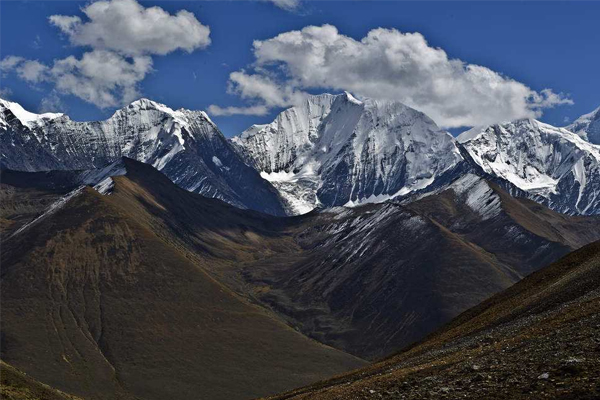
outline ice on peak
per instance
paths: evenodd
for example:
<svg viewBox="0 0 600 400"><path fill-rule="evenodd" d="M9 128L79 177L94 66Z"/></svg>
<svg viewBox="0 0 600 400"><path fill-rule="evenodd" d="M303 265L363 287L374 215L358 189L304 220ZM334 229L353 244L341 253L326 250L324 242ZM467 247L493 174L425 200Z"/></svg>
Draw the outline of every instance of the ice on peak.
<svg viewBox="0 0 600 400"><path fill-rule="evenodd" d="M64 115L61 113L50 113L36 114L28 111L23 108L20 104L2 99L0 99L0 112L7 110L10 110L15 117L24 125L30 127L36 124L45 120L50 120L58 118Z"/></svg>
<svg viewBox="0 0 600 400"><path fill-rule="evenodd" d="M458 140L474 161L487 173L507 181L532 196L540 196L546 199L552 207L561 211L581 213L589 213L600 206L600 146L589 143L573 132L532 119L525 119L471 130L461 134Z"/></svg>
<svg viewBox="0 0 600 400"><path fill-rule="evenodd" d="M357 99L350 93L346 91L345 90L344 94L347 100L354 103L358 104L362 104L362 102Z"/></svg>
<svg viewBox="0 0 600 400"><path fill-rule="evenodd" d="M398 102L366 99L359 101L347 92L337 95L328 94L309 96L303 104L285 110L270 124L253 126L232 140L262 173L263 178L269 180L279 189L281 194L297 204L303 200L303 207L320 202L325 206L384 201L394 196L404 195L428 185L438 176L461 160L461 156L451 135L437 127L432 120L420 112Z"/></svg>
<svg viewBox="0 0 600 400"><path fill-rule="evenodd" d="M600 106L597 109L578 118L571 124L566 127L565 128L573 132L579 136L583 139L588 141L591 143L600 145Z"/></svg>

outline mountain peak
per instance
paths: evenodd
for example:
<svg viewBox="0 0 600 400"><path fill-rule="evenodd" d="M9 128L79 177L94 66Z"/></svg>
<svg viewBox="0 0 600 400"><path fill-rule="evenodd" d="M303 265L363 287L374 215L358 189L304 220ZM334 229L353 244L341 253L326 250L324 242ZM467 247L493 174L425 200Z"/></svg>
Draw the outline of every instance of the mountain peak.
<svg viewBox="0 0 600 400"><path fill-rule="evenodd" d="M377 202L425 188L438 176L458 163L461 157L453 139L448 133L442 130L426 115L399 102L367 99L360 101L347 91L337 95L326 94L309 96L304 104L284 110L271 124L254 126L232 140L261 175L279 189L282 196L289 201L290 208L293 213L303 213L320 205L331 206Z"/></svg>
<svg viewBox="0 0 600 400"><path fill-rule="evenodd" d="M160 111L171 114L174 114L176 111L165 105L149 99L147 98L141 98L134 101L124 108L127 109L138 109L142 110L147 109L152 109Z"/></svg>
<svg viewBox="0 0 600 400"><path fill-rule="evenodd" d="M44 121L61 117L65 114L59 113L48 113L38 114L30 112L24 109L20 104L6 100L0 98L0 118L0 122L6 123L5 118L3 114L8 110L25 126L30 127Z"/></svg>
<svg viewBox="0 0 600 400"><path fill-rule="evenodd" d="M127 110L155 110L171 116L179 120L179 122L184 122L188 115L200 116L216 128L216 125L204 111L197 110L193 110L182 108L175 110L164 104L145 98L141 98L134 101L117 112L127 112Z"/></svg>
<svg viewBox="0 0 600 400"><path fill-rule="evenodd" d="M521 190L534 196L540 196L554 208L563 212L583 214L598 214L600 185L600 147L587 142L573 132L532 119L524 119L506 123L471 129L461 134L458 140L474 162L486 173L509 182Z"/></svg>
<svg viewBox="0 0 600 400"><path fill-rule="evenodd" d="M583 115L578 118L571 124L565 127L567 129L575 133L583 139L595 144L600 144L600 106L591 112Z"/></svg>
<svg viewBox="0 0 600 400"><path fill-rule="evenodd" d="M363 103L354 97L350 92L344 91L344 93L343 94L348 101L358 104L363 104Z"/></svg>

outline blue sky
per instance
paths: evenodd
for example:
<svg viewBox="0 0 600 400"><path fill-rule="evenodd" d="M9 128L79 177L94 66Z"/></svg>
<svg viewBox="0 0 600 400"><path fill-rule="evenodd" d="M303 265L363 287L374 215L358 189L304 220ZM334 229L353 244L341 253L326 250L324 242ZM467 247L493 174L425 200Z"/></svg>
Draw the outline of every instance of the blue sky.
<svg viewBox="0 0 600 400"><path fill-rule="evenodd" d="M334 25L340 35L359 41L375 28L391 28L403 33L420 32L430 47L443 49L451 59L459 59L466 63L484 66L525 85L538 93L547 87L557 94L564 93L574 104L545 108L541 120L556 125L564 125L566 118L572 119L600 106L600 53L599 2L475 2L317 1L301 3L298 9L291 11L280 8L269 2L219 1L203 1L185 2L169 1L165 2L139 2L143 7L158 6L173 15L182 9L192 12L201 24L210 28L210 45L190 51L174 50L165 55L152 55L152 68L137 85L139 94L175 108L206 109L211 105L243 107L265 103L264 99L243 98L239 93L227 93L229 74L238 71L254 73L252 62L256 62L252 44L254 40L267 41L281 33L298 30L308 26ZM84 16L80 10L89 2L61 1L36 2L4 1L0 5L0 59L16 56L50 65L55 60L71 56L80 57L91 48L72 44L66 34L48 22L50 15ZM100 108L75 96L57 91L54 82L45 81L34 83L18 78L15 71L3 71L0 86L3 94L33 111L39 111L43 100L52 97L56 106L61 108L75 120L95 120L109 117L117 106ZM270 122L282 107L272 103L264 115L211 116L227 136L237 134L252 124ZM345 83L338 83L334 90L306 85L299 88L304 92L337 91ZM271 69L271 74L280 72L276 69Z"/></svg>

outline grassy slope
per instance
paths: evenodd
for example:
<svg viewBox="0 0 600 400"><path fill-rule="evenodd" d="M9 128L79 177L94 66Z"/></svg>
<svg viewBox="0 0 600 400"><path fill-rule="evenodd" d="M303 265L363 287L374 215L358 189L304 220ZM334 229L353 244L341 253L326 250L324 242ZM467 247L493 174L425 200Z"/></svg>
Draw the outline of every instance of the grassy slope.
<svg viewBox="0 0 600 400"><path fill-rule="evenodd" d="M469 307L507 287L548 259L554 259L598 235L597 219L561 216L533 203L507 197L503 202L505 210L498 220L481 222L478 216L447 193L426 198L406 207L394 205L371 205L355 209L346 216L324 213L289 219L280 219L242 210L183 191L149 166L127 161L129 172L126 177L116 177L116 190L111 196L101 196L89 189L60 212L6 243L3 258L3 281L14 282L14 289L2 297L12 302L13 321L2 337L20 367L36 369L51 384L69 382L77 393L106 393L127 398L133 393L151 397L176 394L182 398L203 394L212 398L246 397L290 388L346 370L360 361L315 344L276 321L282 317L302 332L318 340L363 356L381 356L419 339ZM35 343L48 343L54 352L42 363L34 363ZM502 234L507 223L522 230L517 242ZM420 216L425 228L415 231L408 228L414 216ZM271 336L258 321L269 321L269 331L289 332ZM37 325L19 324L24 311ZM249 305L244 297L268 305L267 309ZM380 214L389 216L372 225L369 219ZM275 368L282 371L276 380L269 375ZM258 347L247 339L262 339ZM23 328L22 332L10 332L12 326ZM249 330L240 335L239 326Z"/></svg>
<svg viewBox="0 0 600 400"><path fill-rule="evenodd" d="M81 400L80 398L61 392L30 377L21 371L0 360L0 398L8 400Z"/></svg>

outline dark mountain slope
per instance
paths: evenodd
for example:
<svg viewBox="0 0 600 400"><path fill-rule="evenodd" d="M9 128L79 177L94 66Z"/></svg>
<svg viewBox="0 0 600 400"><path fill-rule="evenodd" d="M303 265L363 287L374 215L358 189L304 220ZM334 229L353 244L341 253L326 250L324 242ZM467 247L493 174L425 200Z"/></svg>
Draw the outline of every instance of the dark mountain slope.
<svg viewBox="0 0 600 400"><path fill-rule="evenodd" d="M361 370L276 397L280 399L302 398L319 399L377 399L466 398L509 399L522 398L595 399L600 397L600 257L600 242L595 242L534 273L515 285L462 314L447 325L421 342L397 355Z"/></svg>
<svg viewBox="0 0 600 400"><path fill-rule="evenodd" d="M369 205L352 209L339 209L303 217L295 239L305 248L301 258L275 256L246 265L242 270L246 280L258 288L256 297L310 336L361 357L371 359L383 357L423 337L469 308L515 283L530 273L583 245L600 238L600 219L596 217L573 217L559 214L528 200L512 198L495 185L474 175L465 175L444 191L404 204Z"/></svg>
<svg viewBox="0 0 600 400"><path fill-rule="evenodd" d="M1 361L0 362L0 398L7 400L81 400L80 398L73 396L67 394L52 388L28 376L21 371Z"/></svg>
<svg viewBox="0 0 600 400"><path fill-rule="evenodd" d="M405 204L372 204L351 209L339 208L292 218L279 218L237 208L187 192L148 165L124 159L125 176L113 176L114 186L106 197L87 187L53 212L3 241L2 280L10 289L1 293L8 312L3 329L5 359L42 381L73 394L128 398L132 393L143 398L193 397L234 398L285 390L351 368L361 361L312 342L278 321L283 320L307 336L357 355L374 358L387 355L425 336L465 310L513 284L547 260L553 260L600 235L600 225L595 217L572 217L559 215L531 202L515 200L485 180L469 174L443 191ZM74 188L68 179L53 177L50 186L42 175L33 174L5 186L35 200L39 190L55 198ZM9 223L17 217L21 226L37 214L18 212L5 216ZM272 380L273 371L285 371Z"/></svg>
<svg viewBox="0 0 600 400"><path fill-rule="evenodd" d="M149 166L126 160L127 176L116 177L112 194L105 197L87 186L52 214L2 242L2 359L52 387L90 399L141 398L147 399L186 398L234 399L257 396L300 385L361 365L363 361L308 339L288 327L260 308L248 303L208 275L203 268L217 260L244 257L244 219L235 215L240 211L219 201L191 194L177 187ZM256 222L269 217L247 212L246 219ZM197 228L174 236L173 231L182 227ZM195 223L176 220L186 216ZM200 216L206 217L203 231Z"/></svg>

